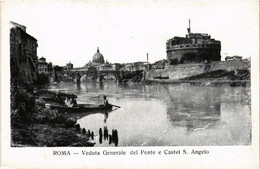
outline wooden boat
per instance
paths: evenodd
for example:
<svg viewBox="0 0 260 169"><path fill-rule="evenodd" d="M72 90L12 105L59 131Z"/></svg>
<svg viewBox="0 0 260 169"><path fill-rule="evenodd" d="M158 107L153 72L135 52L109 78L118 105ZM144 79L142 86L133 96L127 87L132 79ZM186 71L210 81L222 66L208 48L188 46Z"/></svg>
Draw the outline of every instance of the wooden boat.
<svg viewBox="0 0 260 169"><path fill-rule="evenodd" d="M46 104L46 107L48 107L52 109L55 109L62 112L74 113L85 112L97 111L104 110L112 110L113 105L109 105L105 106L101 105L87 104L79 104L75 107L70 107L58 105L48 104Z"/></svg>
<svg viewBox="0 0 260 169"><path fill-rule="evenodd" d="M64 100L60 99L59 100L54 98L55 97L41 97L43 98L39 98L45 103L54 104L59 104L64 105Z"/></svg>
<svg viewBox="0 0 260 169"><path fill-rule="evenodd" d="M78 97L74 94L68 93L54 93L54 94L51 92L49 92L53 94L54 95L48 96L40 96L39 99L43 104L53 104L57 105L56 104L64 106L64 103L66 102L64 102L67 97L75 99L76 98Z"/></svg>

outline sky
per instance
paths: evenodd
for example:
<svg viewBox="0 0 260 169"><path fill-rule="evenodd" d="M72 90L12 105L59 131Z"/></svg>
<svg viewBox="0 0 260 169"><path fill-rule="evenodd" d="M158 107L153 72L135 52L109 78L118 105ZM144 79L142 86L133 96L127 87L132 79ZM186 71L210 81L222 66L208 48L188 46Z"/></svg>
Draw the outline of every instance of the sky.
<svg viewBox="0 0 260 169"><path fill-rule="evenodd" d="M74 64L74 67L81 67L91 60L98 46L106 61L107 60L111 63L122 63L142 61L146 61L146 54L149 53L149 62L154 62L162 59L166 59L166 41L175 36L183 36L187 35L188 20L191 19L191 32L196 33L208 33L213 38L221 41L221 52L222 60L228 55L239 55L245 58L252 57L258 57L259 37L259 4L255 1L240 1L235 3L231 1L227 2L223 1L210 2L200 1L193 2L189 1L146 1L131 1L126 2L120 1L106 2L82 1L30 2L5 3L1 14L5 18L4 22L14 21L27 27L27 33L38 39L38 57L45 57L47 61L57 65L63 66L70 61Z"/></svg>

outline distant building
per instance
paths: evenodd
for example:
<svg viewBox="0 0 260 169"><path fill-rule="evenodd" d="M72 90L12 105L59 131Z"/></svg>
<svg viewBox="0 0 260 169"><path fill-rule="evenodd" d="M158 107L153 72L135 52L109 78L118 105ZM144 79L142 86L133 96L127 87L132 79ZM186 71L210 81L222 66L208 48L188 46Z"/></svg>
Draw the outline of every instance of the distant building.
<svg viewBox="0 0 260 169"><path fill-rule="evenodd" d="M133 71L145 70L146 69L146 65L149 63L145 62L134 62L133 65Z"/></svg>
<svg viewBox="0 0 260 169"><path fill-rule="evenodd" d="M64 68L61 66L56 65L55 67L54 65L54 72L59 74L63 73Z"/></svg>
<svg viewBox="0 0 260 169"><path fill-rule="evenodd" d="M53 72L53 67L52 62L49 62L47 65L48 72Z"/></svg>
<svg viewBox="0 0 260 169"><path fill-rule="evenodd" d="M242 60L242 57L240 56L226 56L225 61L239 60Z"/></svg>
<svg viewBox="0 0 260 169"><path fill-rule="evenodd" d="M168 60L162 59L164 60L160 60L152 64L151 63L151 68L154 69L164 69L167 65L169 62Z"/></svg>
<svg viewBox="0 0 260 169"><path fill-rule="evenodd" d="M104 57L100 52L98 47L97 50L97 51L94 55L92 61L89 61L84 67L88 69L90 68L92 70L88 70L92 72L93 68L94 68L99 71L109 71L113 70L118 69L118 65L114 65L110 64L107 60L106 63Z"/></svg>
<svg viewBox="0 0 260 169"><path fill-rule="evenodd" d="M99 65L99 70L102 71L111 71L112 69L112 65L108 63L106 63L104 64L100 66Z"/></svg>
<svg viewBox="0 0 260 169"><path fill-rule="evenodd" d="M32 84L36 81L38 76L37 55L37 46L38 48L37 40L26 32L26 27L22 25L12 22L10 22L11 29L10 30L10 60L11 76L11 80L16 80L22 83L31 84Z"/></svg>
<svg viewBox="0 0 260 169"><path fill-rule="evenodd" d="M38 73L41 74L48 74L48 65L46 61L46 58L42 57L39 59L38 60Z"/></svg>
<svg viewBox="0 0 260 169"><path fill-rule="evenodd" d="M66 64L66 69L69 70L73 69L73 64L70 62Z"/></svg>
<svg viewBox="0 0 260 169"><path fill-rule="evenodd" d="M111 63L112 70L118 71L120 68L120 64L116 63L112 64Z"/></svg>
<svg viewBox="0 0 260 169"><path fill-rule="evenodd" d="M92 62L95 66L98 66L105 63L103 55L100 53L99 48L97 48L97 52L94 54Z"/></svg>
<svg viewBox="0 0 260 169"><path fill-rule="evenodd" d="M128 63L124 64L123 70L128 71L133 71L134 67L135 66L131 63Z"/></svg>
<svg viewBox="0 0 260 169"><path fill-rule="evenodd" d="M87 68L88 68L92 66L94 66L92 62L90 60L89 62L85 64L86 65L82 67Z"/></svg>

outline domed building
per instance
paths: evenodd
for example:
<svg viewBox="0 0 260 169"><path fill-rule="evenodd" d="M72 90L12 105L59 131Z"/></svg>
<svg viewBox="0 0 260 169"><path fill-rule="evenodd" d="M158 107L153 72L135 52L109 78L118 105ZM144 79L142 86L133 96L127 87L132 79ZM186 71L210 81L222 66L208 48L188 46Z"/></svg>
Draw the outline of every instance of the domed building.
<svg viewBox="0 0 260 169"><path fill-rule="evenodd" d="M97 48L97 52L94 54L92 62L94 65L100 65L105 63L103 55L99 52L99 48Z"/></svg>
<svg viewBox="0 0 260 169"><path fill-rule="evenodd" d="M91 69L92 70L96 69L98 71L104 71L111 70L112 67L110 63L109 64L107 60L105 63L105 60L102 54L100 53L99 48L97 48L97 52L94 55L92 61L90 61L86 64L85 65L84 67L88 69L89 70Z"/></svg>

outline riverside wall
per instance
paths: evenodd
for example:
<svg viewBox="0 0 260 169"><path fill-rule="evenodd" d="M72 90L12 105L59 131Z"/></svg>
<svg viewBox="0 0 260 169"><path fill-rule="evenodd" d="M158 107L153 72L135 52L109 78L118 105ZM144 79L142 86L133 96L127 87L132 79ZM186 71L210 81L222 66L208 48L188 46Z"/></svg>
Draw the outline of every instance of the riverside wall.
<svg viewBox="0 0 260 169"><path fill-rule="evenodd" d="M223 61L216 61L209 63L196 63L184 64L174 65L168 68L162 69L158 69L146 70L145 73L145 80L154 80L169 78L169 80L177 80L188 77L193 76L200 74L218 70L224 70L229 71L241 69L249 69L250 71L250 60L244 59L245 60Z"/></svg>

